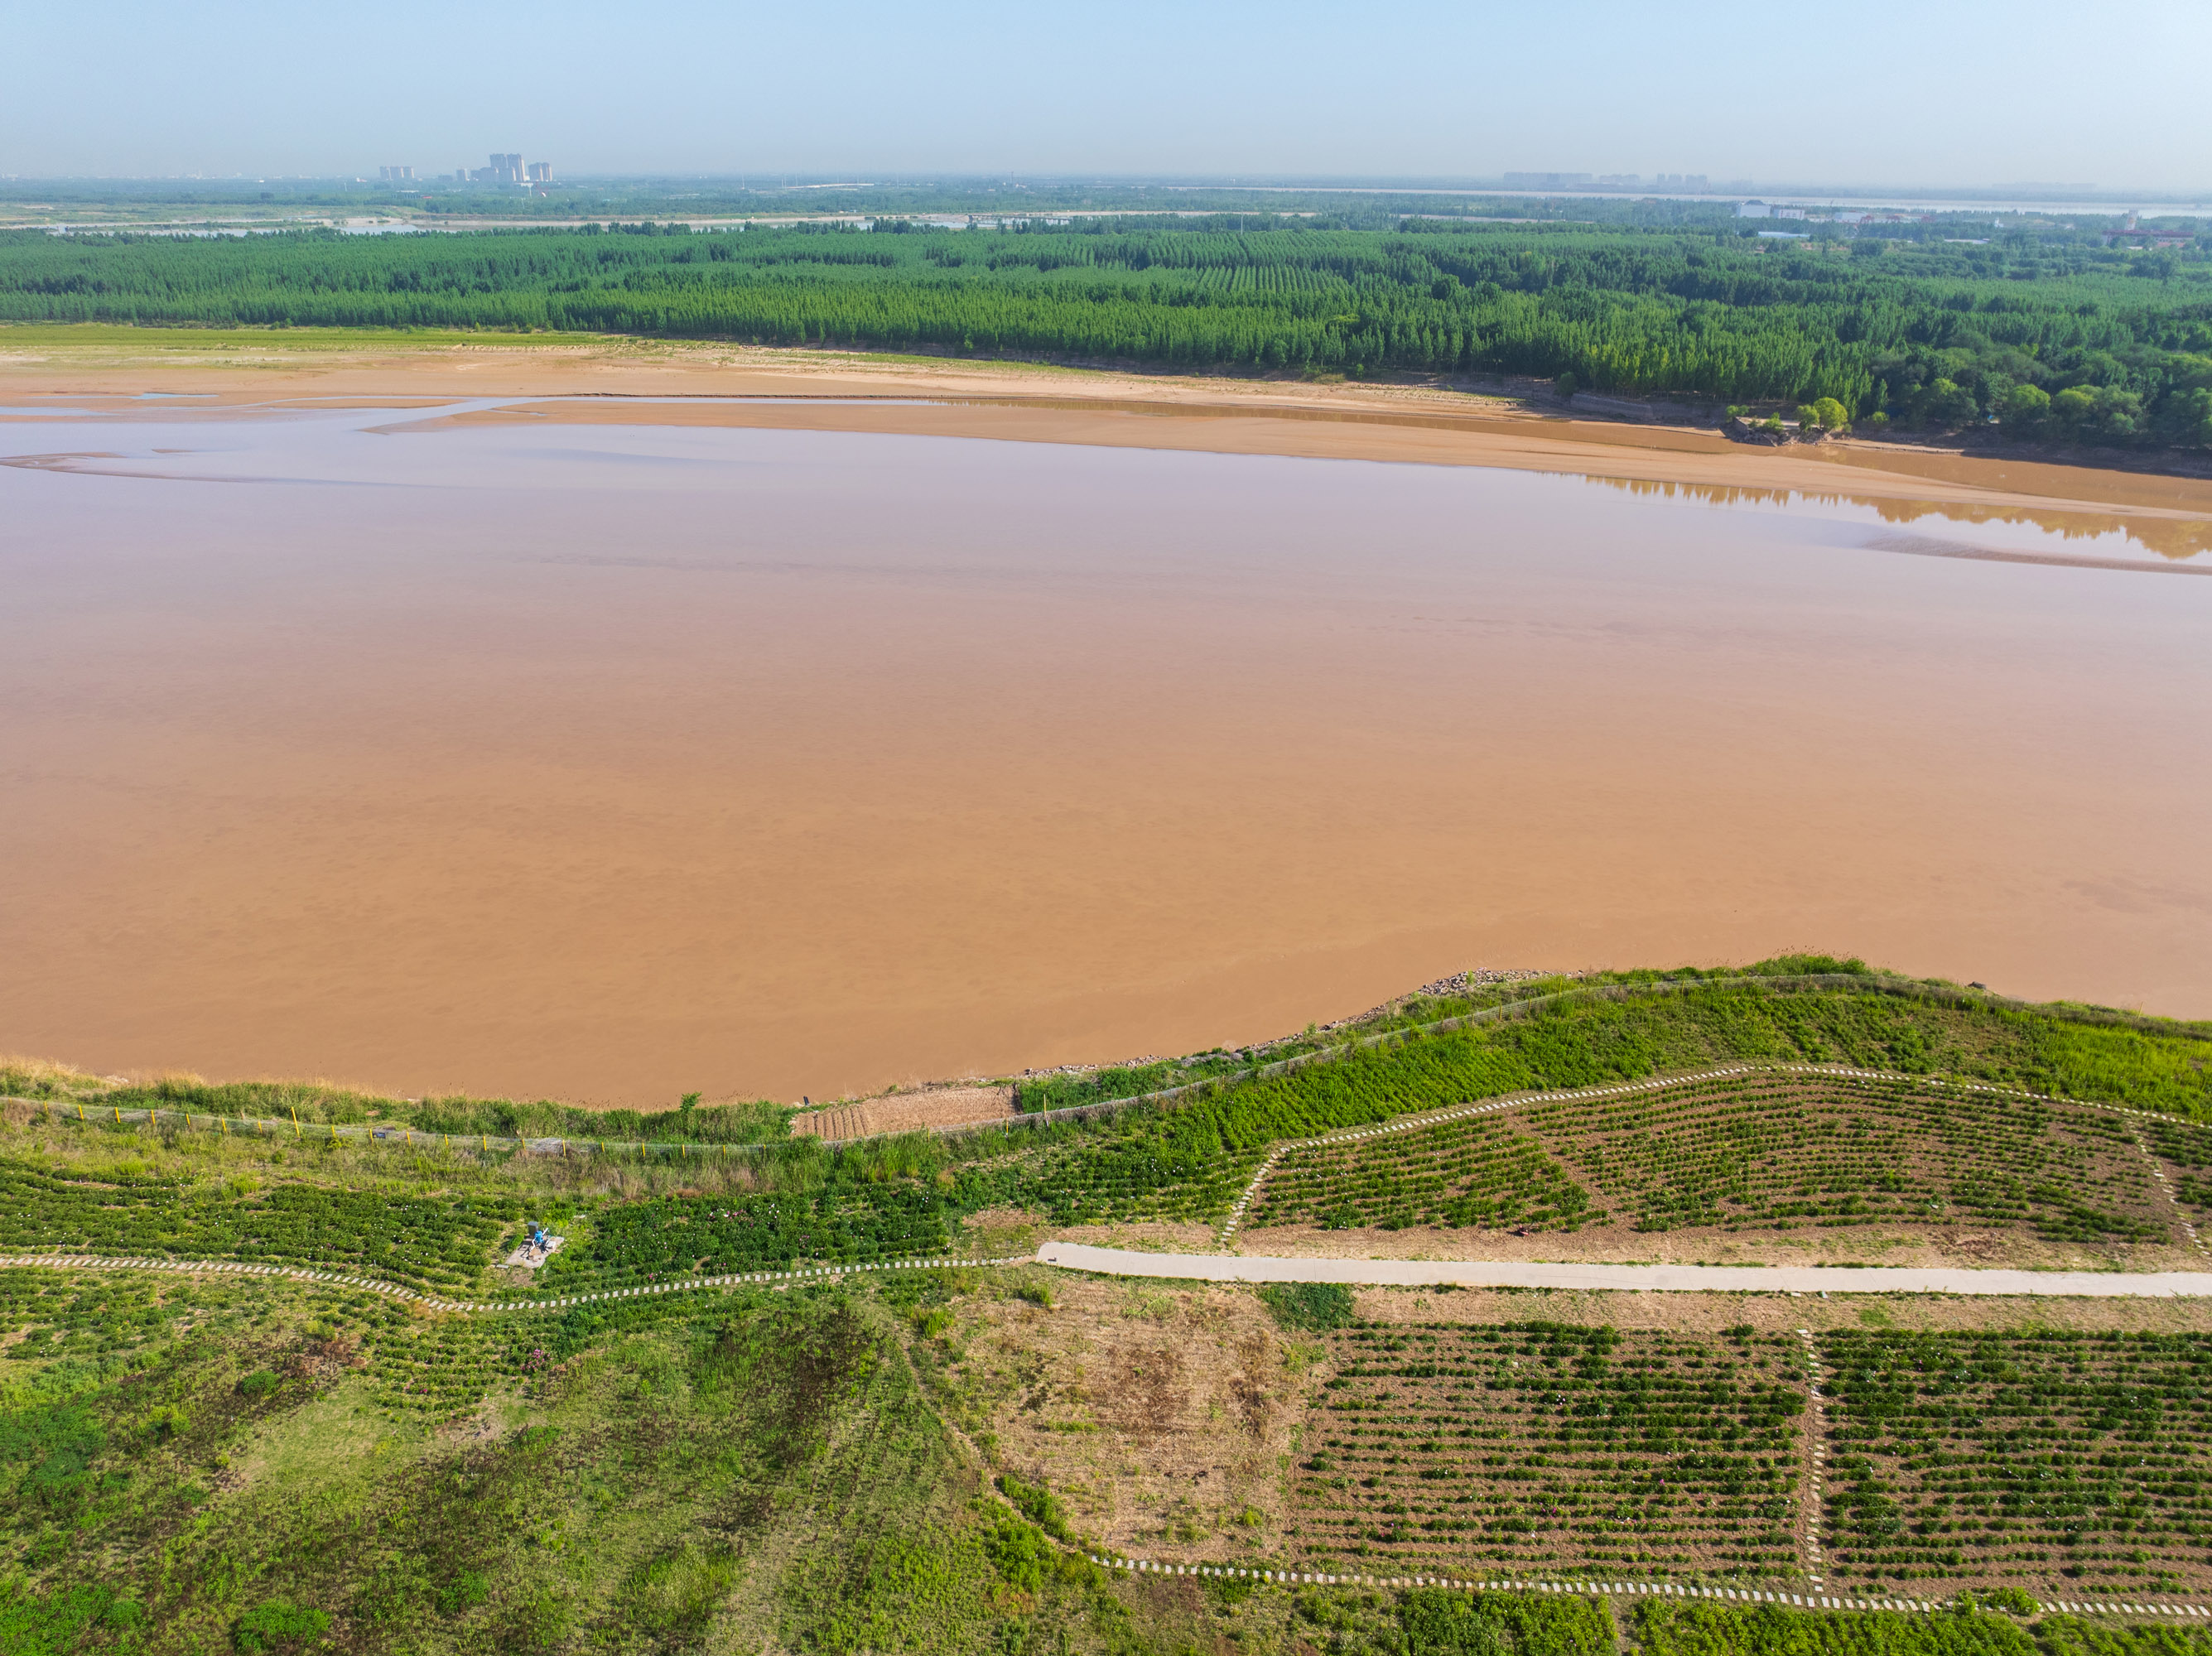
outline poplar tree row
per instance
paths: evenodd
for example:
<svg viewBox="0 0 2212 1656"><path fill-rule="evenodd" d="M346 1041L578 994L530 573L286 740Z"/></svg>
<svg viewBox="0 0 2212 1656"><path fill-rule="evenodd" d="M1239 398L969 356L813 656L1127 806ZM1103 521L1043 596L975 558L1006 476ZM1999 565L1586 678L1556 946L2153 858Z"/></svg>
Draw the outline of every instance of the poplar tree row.
<svg viewBox="0 0 2212 1656"><path fill-rule="evenodd" d="M1781 246L1730 234L1453 224L1382 231L1149 227L1122 221L1084 229L927 231L811 227L696 233L666 226L370 237L304 231L239 238L0 234L0 320L161 325L586 331L815 345L889 347L1253 370L1569 375L1582 391L1741 403L1834 399L1850 414L1954 428L2049 398L2080 388L2102 413L2075 434L2108 441L2212 445L2212 264L2165 255L2081 267L1868 242Z"/></svg>

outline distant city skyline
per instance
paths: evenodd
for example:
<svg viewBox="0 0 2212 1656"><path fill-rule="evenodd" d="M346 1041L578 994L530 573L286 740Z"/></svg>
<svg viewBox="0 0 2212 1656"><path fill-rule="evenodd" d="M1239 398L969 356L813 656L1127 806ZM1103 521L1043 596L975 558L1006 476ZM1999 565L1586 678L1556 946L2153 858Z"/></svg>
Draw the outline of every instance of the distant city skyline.
<svg viewBox="0 0 2212 1656"><path fill-rule="evenodd" d="M573 0L544 0L520 31L509 14L392 0L368 39L344 15L242 0L214 9L117 0L91 52L67 9L17 7L9 22L18 62L38 64L0 106L0 174L37 176L368 176L395 164L430 182L493 152L559 156L562 175L968 174L1468 179L1535 173L1858 182L1905 189L2092 179L2107 191L2212 189L2199 76L2212 56L2212 9L2194 0L2114 0L2093 9L2037 0L1960 0L1936 8L1875 0L1851 13L1765 12L1747 27L1740 8L1694 0L1664 9L1584 0L1541 9L1417 1L1387 15L1295 0L1047 11L986 0L920 9L859 0L836 10L722 9L688 0L644 0L619 18ZM2095 122L2080 115L2078 89L2125 86L2127 119Z"/></svg>

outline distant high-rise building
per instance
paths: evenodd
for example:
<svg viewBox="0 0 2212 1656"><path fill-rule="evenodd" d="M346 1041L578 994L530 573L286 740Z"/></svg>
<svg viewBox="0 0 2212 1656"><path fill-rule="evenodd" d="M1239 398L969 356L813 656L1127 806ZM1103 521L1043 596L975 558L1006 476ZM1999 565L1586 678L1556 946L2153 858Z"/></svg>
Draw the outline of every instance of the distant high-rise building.
<svg viewBox="0 0 2212 1656"><path fill-rule="evenodd" d="M521 185L550 181L550 163L527 163L520 152L492 152L488 155L488 165L479 168L458 170L453 176L457 181Z"/></svg>
<svg viewBox="0 0 2212 1656"><path fill-rule="evenodd" d="M415 169L410 166L380 166L380 180L389 183L414 182L416 178Z"/></svg>
<svg viewBox="0 0 2212 1656"><path fill-rule="evenodd" d="M1507 189L1556 190L1587 187L1592 183L1592 175L1587 173L1506 173L1504 178Z"/></svg>

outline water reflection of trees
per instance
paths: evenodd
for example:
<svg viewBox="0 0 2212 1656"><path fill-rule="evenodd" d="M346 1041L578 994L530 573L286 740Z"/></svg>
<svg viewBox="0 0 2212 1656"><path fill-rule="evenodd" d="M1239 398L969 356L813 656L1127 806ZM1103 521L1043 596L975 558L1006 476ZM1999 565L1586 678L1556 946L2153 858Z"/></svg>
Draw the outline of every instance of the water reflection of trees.
<svg viewBox="0 0 2212 1656"><path fill-rule="evenodd" d="M2026 525L2070 541L2119 534L2147 551L2171 560L2185 560L2212 550L2212 519L2181 519L1953 501L1889 499L1840 492L1592 476L1589 481L1636 494L1722 506L1803 504L1853 506L1872 509L1885 523L1911 524L1932 516L1959 523Z"/></svg>

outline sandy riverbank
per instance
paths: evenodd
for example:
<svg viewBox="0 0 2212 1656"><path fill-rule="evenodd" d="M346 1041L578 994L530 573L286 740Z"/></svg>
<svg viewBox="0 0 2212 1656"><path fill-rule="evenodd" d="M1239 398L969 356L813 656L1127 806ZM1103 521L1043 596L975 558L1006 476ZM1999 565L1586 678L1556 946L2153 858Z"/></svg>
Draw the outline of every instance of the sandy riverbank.
<svg viewBox="0 0 2212 1656"><path fill-rule="evenodd" d="M1022 364L593 337L453 343L451 337L97 329L0 329L0 407L23 411L46 402L143 418L149 396L221 414L331 405L425 411L387 429L419 434L458 426L548 422L793 429L943 436L1112 447L1486 467L1594 476L1731 499L1805 494L1981 520L2025 521L2078 537L2125 528L2148 548L2176 559L2212 549L2212 480L1967 456L1888 442L1835 441L1816 448L1753 449L1702 428L1576 419L1534 410L1510 399L1433 386L1146 374ZM517 399L501 408L437 413L457 399Z"/></svg>

